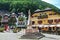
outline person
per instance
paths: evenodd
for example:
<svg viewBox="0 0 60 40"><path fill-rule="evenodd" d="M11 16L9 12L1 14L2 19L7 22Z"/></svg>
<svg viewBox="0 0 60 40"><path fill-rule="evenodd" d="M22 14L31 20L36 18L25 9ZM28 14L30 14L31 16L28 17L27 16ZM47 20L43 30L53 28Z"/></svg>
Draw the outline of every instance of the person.
<svg viewBox="0 0 60 40"><path fill-rule="evenodd" d="M38 26L39 32L41 32L41 28L39 27Z"/></svg>
<svg viewBox="0 0 60 40"><path fill-rule="evenodd" d="M4 27L5 27L5 31L9 31L9 27L8 24L5 24Z"/></svg>

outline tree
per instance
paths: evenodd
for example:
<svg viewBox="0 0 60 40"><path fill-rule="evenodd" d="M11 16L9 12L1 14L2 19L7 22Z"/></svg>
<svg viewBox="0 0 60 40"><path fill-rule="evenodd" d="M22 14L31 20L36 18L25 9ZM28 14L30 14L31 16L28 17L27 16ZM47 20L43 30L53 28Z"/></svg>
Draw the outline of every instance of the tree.
<svg viewBox="0 0 60 40"><path fill-rule="evenodd" d="M10 17L9 21L9 25L16 25L15 22L17 21L15 17Z"/></svg>
<svg viewBox="0 0 60 40"><path fill-rule="evenodd" d="M20 21L24 21L26 19L23 17L19 16L18 19Z"/></svg>
<svg viewBox="0 0 60 40"><path fill-rule="evenodd" d="M32 14L33 14L36 9L41 9L42 10L48 7L52 8L54 10L52 11L60 12L58 11L59 9L53 5L40 0L0 0L0 10L6 10L10 12L16 12L14 13L22 12L22 10L27 17L28 15L27 14L29 9L30 9Z"/></svg>

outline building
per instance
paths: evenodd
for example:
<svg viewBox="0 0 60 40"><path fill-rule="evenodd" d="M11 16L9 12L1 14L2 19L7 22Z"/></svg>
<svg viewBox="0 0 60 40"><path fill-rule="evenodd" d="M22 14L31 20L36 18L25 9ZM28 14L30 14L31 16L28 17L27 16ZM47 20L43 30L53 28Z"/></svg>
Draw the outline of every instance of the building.
<svg viewBox="0 0 60 40"><path fill-rule="evenodd" d="M4 14L6 15L3 15L3 17L1 21L2 23L2 24L6 25L4 24L8 24L9 17L8 14Z"/></svg>
<svg viewBox="0 0 60 40"><path fill-rule="evenodd" d="M15 13L11 13L13 14L10 14L9 20L9 24L10 28L15 28L16 26L17 21L17 17Z"/></svg>
<svg viewBox="0 0 60 40"><path fill-rule="evenodd" d="M50 30L53 31L57 31L55 30L60 29L60 16L55 12L51 10L53 9L49 8L47 8L43 10L37 9L32 15L32 17L30 14L30 19L32 28L35 29L35 28L41 30L46 31Z"/></svg>
<svg viewBox="0 0 60 40"><path fill-rule="evenodd" d="M2 16L1 14L0 17L0 27L2 23L1 24Z"/></svg>
<svg viewBox="0 0 60 40"><path fill-rule="evenodd" d="M26 28L27 27L26 24L27 26L27 22L26 18L27 18L23 13L22 11L21 13L17 13L19 14L18 18L17 27L22 28Z"/></svg>

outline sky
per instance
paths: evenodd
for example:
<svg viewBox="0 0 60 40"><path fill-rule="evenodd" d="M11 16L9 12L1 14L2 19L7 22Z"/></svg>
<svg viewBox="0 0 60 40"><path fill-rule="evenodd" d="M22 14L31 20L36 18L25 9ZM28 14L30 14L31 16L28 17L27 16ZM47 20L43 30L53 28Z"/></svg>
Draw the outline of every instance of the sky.
<svg viewBox="0 0 60 40"><path fill-rule="evenodd" d="M41 0L46 2L54 5L60 9L60 0Z"/></svg>

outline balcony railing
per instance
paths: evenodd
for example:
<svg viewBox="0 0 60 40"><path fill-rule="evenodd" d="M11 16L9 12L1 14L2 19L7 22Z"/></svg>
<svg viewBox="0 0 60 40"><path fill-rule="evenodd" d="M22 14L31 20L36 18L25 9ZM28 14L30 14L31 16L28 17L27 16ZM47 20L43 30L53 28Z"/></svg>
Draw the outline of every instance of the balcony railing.
<svg viewBox="0 0 60 40"><path fill-rule="evenodd" d="M26 25L19 25L16 27L26 27Z"/></svg>

